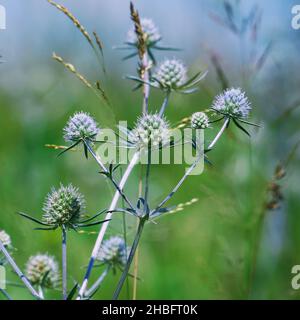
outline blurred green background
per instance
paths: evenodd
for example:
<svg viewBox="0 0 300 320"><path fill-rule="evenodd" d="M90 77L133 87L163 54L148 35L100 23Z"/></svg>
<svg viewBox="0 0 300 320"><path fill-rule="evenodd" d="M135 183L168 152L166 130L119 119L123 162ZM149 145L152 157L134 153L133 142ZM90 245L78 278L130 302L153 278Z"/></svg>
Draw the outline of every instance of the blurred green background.
<svg viewBox="0 0 300 320"><path fill-rule="evenodd" d="M212 166L207 165L202 176L191 176L172 200L172 204L184 203L198 197L198 202L177 213L163 217L157 224L148 224L139 249L137 299L300 299L300 292L291 288L291 267L300 263L299 152L296 147L299 139L299 65L300 31L293 30L290 25L292 1L251 1L228 1L234 9L232 20L237 26L242 26L251 14L255 14L257 25L251 23L242 34L235 32L223 23L228 17L223 1L191 0L144 1L134 2L142 16L151 17L160 28L164 43L185 49L180 52L160 52L156 55L159 60L167 56L175 56L184 60L192 72L208 69L209 73L196 94L184 96L173 94L167 113L168 119L174 124L195 112L208 108L214 96L219 93L224 85L240 86L246 91L253 106L251 121L262 125L261 129L249 128L252 135L251 139L232 126L209 155ZM125 74L136 74L136 60L122 61L124 53L112 49L113 45L121 44L130 25L129 1L59 1L69 8L89 31L96 30L103 40L107 76L102 74L93 53L83 37L68 19L45 1L1 1L7 12L7 29L0 31L0 52L2 56L0 87L0 227L10 234L14 248L13 256L22 269L29 256L38 252L53 254L60 262L61 250L60 232L33 231L33 224L20 218L15 212L24 211L40 219L44 198L52 186L72 182L86 196L88 212L94 213L109 206L111 191L91 159L85 160L81 153L70 152L57 159L57 151L46 148L45 144L63 144L62 129L73 111L87 111L94 115L102 127L109 126L114 127L117 121L127 119L131 125L141 111L141 91L132 92L133 83L123 78ZM73 282L82 280L98 228L94 227L82 234L69 233L68 259L69 263L69 289ZM151 204L155 204L167 194L182 175L186 167L161 165L153 168L151 175ZM50 58L53 51L72 63L91 81L101 80L112 103L111 110L60 65ZM99 299L110 299L120 275L110 274L95 297ZM138 167L125 188L133 200L137 196L139 171ZM30 299L25 289L8 286L8 293L16 299ZM122 234L121 216L116 216L109 230L109 234ZM284 199L273 199L269 189L272 181L280 186ZM163 97L158 91L152 91L150 102L152 111L160 105ZM279 163L283 166L287 176L278 181L273 181L275 168ZM132 298L132 278L122 292L122 298ZM133 237L136 222L130 218L128 222L128 236ZM61 292L48 290L45 295L49 298L60 298ZM217 129L218 125L205 136L209 142ZM97 267L92 274L94 280L102 269ZM8 280L18 281L9 271ZM266 209L267 204L274 209Z"/></svg>

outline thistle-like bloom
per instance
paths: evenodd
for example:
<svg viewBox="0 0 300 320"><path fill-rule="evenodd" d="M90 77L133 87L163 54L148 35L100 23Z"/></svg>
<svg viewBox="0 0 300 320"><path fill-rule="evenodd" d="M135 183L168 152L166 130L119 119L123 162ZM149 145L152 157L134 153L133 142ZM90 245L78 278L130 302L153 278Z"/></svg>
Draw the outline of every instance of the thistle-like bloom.
<svg viewBox="0 0 300 320"><path fill-rule="evenodd" d="M87 113L79 112L71 116L67 124L63 130L64 136L65 141L74 143L79 142L84 140L87 141L93 141L96 137L100 130L95 120Z"/></svg>
<svg viewBox="0 0 300 320"><path fill-rule="evenodd" d="M206 129L209 125L209 119L205 112L197 112L193 114L191 118L191 127L194 129Z"/></svg>
<svg viewBox="0 0 300 320"><path fill-rule="evenodd" d="M178 88L186 82L187 78L187 70L185 66L184 66L182 62L176 59L173 59L169 60L165 60L158 68L156 72L153 77L155 79L165 88L176 89Z"/></svg>
<svg viewBox="0 0 300 320"><path fill-rule="evenodd" d="M47 288L56 288L58 284L60 279L58 263L56 262L55 258L47 254L39 254L30 257L26 265L26 269L25 274L28 280L34 285L41 286Z"/></svg>
<svg viewBox="0 0 300 320"><path fill-rule="evenodd" d="M55 228L59 227L63 227L74 228L80 220L83 214L85 207L85 201L83 196L78 189L69 184L70 185L66 186L60 185L60 188L56 190L57 189L52 188L51 192L48 194L44 204L43 211L44 211L43 218L43 222L50 226L52 226Z"/></svg>
<svg viewBox="0 0 300 320"><path fill-rule="evenodd" d="M118 236L113 236L108 239L104 241L98 253L97 258L100 262L111 265L114 267L124 267L126 263L129 249L126 247L124 239Z"/></svg>
<svg viewBox="0 0 300 320"><path fill-rule="evenodd" d="M167 120L163 117L156 113L157 114L146 114L139 118L136 124L134 129L130 132L128 138L130 143L136 147L141 149L144 148L149 148L150 146L157 147L161 145L163 146L169 142L170 134L169 124Z"/></svg>
<svg viewBox="0 0 300 320"><path fill-rule="evenodd" d="M243 91L239 88L232 88L226 90L221 94L216 97L212 105L212 109L226 116L237 118L247 118L249 113L251 109L251 105L248 99Z"/></svg>
<svg viewBox="0 0 300 320"><path fill-rule="evenodd" d="M141 20L141 24L143 32L144 32L147 46L151 46L158 42L160 39L161 41L161 36L158 29L152 20L153 19L146 18L142 18ZM127 41L129 44L136 45L137 43L137 38L134 26L128 31L127 36Z"/></svg>
<svg viewBox="0 0 300 320"><path fill-rule="evenodd" d="M0 240L4 246L4 247L8 247L11 246L11 239L9 235L3 230L0 230Z"/></svg>

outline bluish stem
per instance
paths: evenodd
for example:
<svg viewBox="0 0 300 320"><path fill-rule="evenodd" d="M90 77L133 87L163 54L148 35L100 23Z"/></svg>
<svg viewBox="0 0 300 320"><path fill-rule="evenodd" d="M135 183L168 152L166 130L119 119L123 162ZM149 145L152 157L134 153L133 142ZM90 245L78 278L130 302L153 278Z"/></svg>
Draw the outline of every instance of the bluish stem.
<svg viewBox="0 0 300 320"><path fill-rule="evenodd" d="M99 287L102 283L105 278L109 272L111 268L111 265L109 265L103 272L97 280L91 287L91 288L86 291L85 295L86 297L90 297Z"/></svg>
<svg viewBox="0 0 300 320"><path fill-rule="evenodd" d="M42 299L37 292L33 287L29 281L25 276L6 249L0 239L0 251L2 251L4 255L8 262L21 280L28 289L33 296L38 299Z"/></svg>
<svg viewBox="0 0 300 320"><path fill-rule="evenodd" d="M128 275L130 267L132 262L137 248L139 243L146 219L144 218L140 218L138 229L132 246L131 249L127 262L120 279L116 289L113 296L113 300L117 300L122 289L124 282Z"/></svg>
<svg viewBox="0 0 300 320"><path fill-rule="evenodd" d="M12 300L12 299L8 293L5 291L7 290L5 290L1 288L0 287L0 291L7 300Z"/></svg>
<svg viewBox="0 0 300 320"><path fill-rule="evenodd" d="M67 298L67 240L66 231L64 227L62 229L62 286L63 296L63 300L66 300Z"/></svg>
<svg viewBox="0 0 300 320"><path fill-rule="evenodd" d="M170 93L170 91L167 91L166 96L164 100L160 110L159 115L161 117L163 116L166 108L168 104Z"/></svg>

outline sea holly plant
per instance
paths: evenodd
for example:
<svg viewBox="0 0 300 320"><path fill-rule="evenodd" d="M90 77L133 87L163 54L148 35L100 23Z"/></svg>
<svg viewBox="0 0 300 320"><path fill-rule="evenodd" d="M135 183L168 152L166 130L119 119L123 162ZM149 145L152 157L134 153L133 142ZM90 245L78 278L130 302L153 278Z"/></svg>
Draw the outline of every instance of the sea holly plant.
<svg viewBox="0 0 300 320"><path fill-rule="evenodd" d="M71 184L66 186L61 184L58 188L52 188L45 200L41 219L19 211L21 216L37 224L36 229L49 232L60 228L62 235L62 281L60 281L60 271L55 258L49 254L38 254L29 258L24 275L17 265L8 249L10 238L0 232L0 248L6 261L10 264L35 299L46 299L44 289L58 288L61 282L63 300L74 299L81 300L92 299L101 288L103 283L110 272L116 275L121 272L112 297L118 299L126 279L131 276L130 269L145 227L150 223L167 214L171 215L186 208L183 204L169 205L170 201L204 157L208 161L206 153L213 150L227 128L233 123L244 132L248 134L241 124L256 125L248 121L251 105L245 92L239 88L229 88L215 98L208 111L198 111L185 119L184 125L192 131L190 143L197 152L197 156L185 171L175 186L170 186L170 191L166 193L160 201L156 203L150 200L151 188L152 156L154 152L173 146L172 133L176 128L168 119L167 114L170 95L174 93L195 93L206 74L199 72L189 78L184 64L176 58L166 59L153 71L155 61L152 50L164 48L158 45L161 39L158 29L151 20L141 18L131 2L130 11L133 26L125 43L134 51L134 56L138 57L138 77L131 76L127 78L137 81L142 92L142 107L133 128L118 128L126 135L126 143L121 141L117 148L127 147L132 153L127 166L121 173L121 177L117 179L115 174L121 164L105 163L100 152L97 151L97 146L105 142L98 138L103 130L89 113L81 111L71 115L62 131L62 137L68 146L55 147L55 149L64 149L57 155L72 156L71 150L83 150L86 158L90 156L98 167L103 178L111 183L115 190L112 198L105 208L99 208L99 212L93 215L86 214L86 207L84 196ZM67 248L67 232L98 225L100 228L82 279L78 279L72 289L68 291ZM126 221L127 216L135 217L138 226L132 242L128 240L128 230L124 227L124 235L115 234L108 237L109 224L120 212ZM144 155L147 160L139 196L132 200L125 189L126 183ZM218 131L211 141L205 143L205 149L193 139L198 133L208 129ZM67 9L51 1L49 2L70 18L90 43L89 33ZM152 87L163 92L165 96L159 109L149 104L149 96ZM97 280L90 284L91 272L97 273ZM189 206L198 200L193 198L188 204ZM76 73L79 79L86 84L80 76ZM105 269L98 273L100 267ZM96 41L100 43L98 36ZM137 279L136 273L133 278Z"/></svg>

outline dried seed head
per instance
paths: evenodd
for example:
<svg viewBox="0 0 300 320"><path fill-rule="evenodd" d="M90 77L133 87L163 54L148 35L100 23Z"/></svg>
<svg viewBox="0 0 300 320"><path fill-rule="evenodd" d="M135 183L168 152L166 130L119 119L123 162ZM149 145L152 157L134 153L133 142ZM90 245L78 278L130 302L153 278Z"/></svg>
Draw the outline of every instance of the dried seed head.
<svg viewBox="0 0 300 320"><path fill-rule="evenodd" d="M126 264L128 253L129 250L126 247L124 239L118 236L113 236L108 239L104 241L98 253L97 258L100 262L109 264L113 266L118 266L122 267Z"/></svg>
<svg viewBox="0 0 300 320"><path fill-rule="evenodd" d="M67 186L60 185L60 188L56 190L57 189L52 188L51 192L47 196L44 205L43 210L44 212L43 217L43 221L48 224L56 227L63 226L73 228L77 224L83 213L85 208L85 201L83 196L78 190L70 184Z"/></svg>
<svg viewBox="0 0 300 320"><path fill-rule="evenodd" d="M34 285L39 285L48 288L56 288L60 279L58 264L55 259L47 254L38 254L30 257L26 265L26 269L25 274L28 280Z"/></svg>
<svg viewBox="0 0 300 320"><path fill-rule="evenodd" d="M147 148L151 146L158 147L156 146L168 144L170 136L169 124L166 119L158 114L146 114L139 118L136 124L134 129L130 132L129 139L130 142L135 145L139 148Z"/></svg>
<svg viewBox="0 0 300 320"><path fill-rule="evenodd" d="M0 240L4 246L4 247L8 247L11 246L11 239L9 235L3 230L0 230Z"/></svg>
<svg viewBox="0 0 300 320"><path fill-rule="evenodd" d="M96 137L99 132L98 124L96 122L88 113L81 112L77 113L76 112L73 116L72 115L67 123L67 124L63 130L64 136L65 141L70 142L76 142L84 139L87 140L91 141L95 140Z"/></svg>
<svg viewBox="0 0 300 320"><path fill-rule="evenodd" d="M191 127L194 129L206 129L209 125L209 119L205 112L197 112L193 114L191 120Z"/></svg>
<svg viewBox="0 0 300 320"><path fill-rule="evenodd" d="M145 38L147 46L151 46L157 42L161 39L161 36L158 29L152 20L147 18L142 18L141 20L141 24L144 35L145 33ZM128 31L127 36L127 42L133 44L137 44L137 38L134 26Z"/></svg>
<svg viewBox="0 0 300 320"><path fill-rule="evenodd" d="M243 91L239 88L232 88L226 90L221 94L216 97L212 105L212 108L226 115L234 117L243 118L247 118L248 115L251 109L251 105L248 99Z"/></svg>
<svg viewBox="0 0 300 320"><path fill-rule="evenodd" d="M154 78L158 80L164 87L175 88L179 87L185 83L187 79L187 70L185 66L184 66L182 62L176 59L171 59L173 60L165 60L158 68L154 76Z"/></svg>

